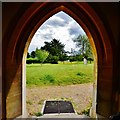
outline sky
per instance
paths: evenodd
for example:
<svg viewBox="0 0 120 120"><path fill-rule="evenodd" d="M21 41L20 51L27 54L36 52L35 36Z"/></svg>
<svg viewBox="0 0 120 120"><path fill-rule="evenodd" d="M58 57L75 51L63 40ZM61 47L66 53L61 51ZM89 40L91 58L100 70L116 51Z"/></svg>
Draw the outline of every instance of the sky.
<svg viewBox="0 0 120 120"><path fill-rule="evenodd" d="M75 50L77 50L76 45L73 41L73 39L75 39L80 33L81 35L85 34L84 30L81 27L74 19L67 14L62 11L54 15L44 22L39 28L34 35L31 42L29 47L28 52L31 53L31 52L36 50L36 48L40 48L46 44L44 44L45 40L47 42L53 41L51 40L54 39L54 38L58 40L63 44L65 45L65 51L67 51L71 52L71 48Z"/></svg>

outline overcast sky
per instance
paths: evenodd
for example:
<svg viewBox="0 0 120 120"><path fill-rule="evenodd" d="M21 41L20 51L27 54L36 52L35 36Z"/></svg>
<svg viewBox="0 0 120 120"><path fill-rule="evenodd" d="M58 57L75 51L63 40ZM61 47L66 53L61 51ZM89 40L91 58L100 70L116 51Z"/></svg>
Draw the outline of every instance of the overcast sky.
<svg viewBox="0 0 120 120"><path fill-rule="evenodd" d="M75 20L65 13L61 11L62 12L60 12L56 14L51 17L41 25L34 35L30 44L28 51L29 53L33 51L34 50L35 52L36 47L41 48L39 47L44 46L44 43L45 41L50 42L51 40L55 38L55 39L60 40L61 43L65 45L65 50L67 51L71 51L71 47L72 49L76 49L75 42L74 44L73 39L77 37L80 34L85 34L85 32L83 30Z"/></svg>

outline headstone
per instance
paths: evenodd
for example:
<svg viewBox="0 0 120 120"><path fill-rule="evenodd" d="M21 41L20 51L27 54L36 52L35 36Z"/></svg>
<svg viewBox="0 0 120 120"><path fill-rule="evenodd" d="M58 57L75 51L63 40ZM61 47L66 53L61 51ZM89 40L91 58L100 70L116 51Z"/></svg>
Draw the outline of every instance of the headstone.
<svg viewBox="0 0 120 120"><path fill-rule="evenodd" d="M84 63L86 66L87 62L87 59L85 57L84 59Z"/></svg>

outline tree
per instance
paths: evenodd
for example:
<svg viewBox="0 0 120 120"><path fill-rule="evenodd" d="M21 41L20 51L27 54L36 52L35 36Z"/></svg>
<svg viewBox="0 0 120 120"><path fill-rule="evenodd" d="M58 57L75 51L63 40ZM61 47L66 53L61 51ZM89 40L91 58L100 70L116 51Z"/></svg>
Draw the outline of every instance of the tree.
<svg viewBox="0 0 120 120"><path fill-rule="evenodd" d="M52 56L50 53L48 60L50 63L54 64L58 64L59 58L58 56Z"/></svg>
<svg viewBox="0 0 120 120"><path fill-rule="evenodd" d="M31 57L34 58L35 58L35 51L32 51L31 53Z"/></svg>
<svg viewBox="0 0 120 120"><path fill-rule="evenodd" d="M30 54L31 53L27 52L27 58L30 58Z"/></svg>
<svg viewBox="0 0 120 120"><path fill-rule="evenodd" d="M82 56L83 54L83 57L88 58L93 58L91 46L88 38L86 35L80 35L72 41L76 42L77 47L81 48L79 50L79 51Z"/></svg>
<svg viewBox="0 0 120 120"><path fill-rule="evenodd" d="M37 51L35 51L37 59L39 60L41 64L45 61L49 54L50 53L44 50L38 49L35 50Z"/></svg>
<svg viewBox="0 0 120 120"><path fill-rule="evenodd" d="M58 41L60 40L54 39L50 42L45 42L45 46L41 47L42 50L44 50L48 51L50 55L48 56L51 58L52 58L51 55L54 56L58 56L56 57L52 57L56 60L63 60L63 56L65 56L66 52L65 54L64 45L60 42ZM49 58L48 57L48 59L49 59Z"/></svg>

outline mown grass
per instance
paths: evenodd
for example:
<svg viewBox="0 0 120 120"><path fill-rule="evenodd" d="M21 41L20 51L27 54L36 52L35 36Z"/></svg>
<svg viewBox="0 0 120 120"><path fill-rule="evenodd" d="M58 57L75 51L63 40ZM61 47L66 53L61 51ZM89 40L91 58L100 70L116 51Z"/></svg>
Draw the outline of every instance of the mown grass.
<svg viewBox="0 0 120 120"><path fill-rule="evenodd" d="M49 64L42 64L44 65L38 64L27 64L26 67L26 81L27 87L34 86L40 86L57 85L66 85L77 84L81 84L91 82L93 82L93 63L91 64L84 65L83 62L71 62L73 63L67 62L69 63Z"/></svg>

